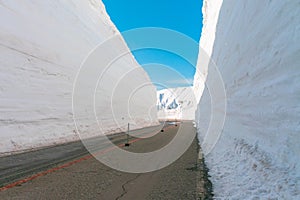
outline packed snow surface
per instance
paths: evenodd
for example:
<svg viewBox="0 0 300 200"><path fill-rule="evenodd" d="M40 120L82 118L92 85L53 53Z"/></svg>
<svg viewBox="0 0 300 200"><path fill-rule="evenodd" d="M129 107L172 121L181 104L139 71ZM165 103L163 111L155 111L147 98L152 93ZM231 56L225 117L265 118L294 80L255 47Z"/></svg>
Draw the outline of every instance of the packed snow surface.
<svg viewBox="0 0 300 200"><path fill-rule="evenodd" d="M0 155L66 142L79 139L73 122L72 101L72 93L74 80L81 64L91 50L109 38L120 33L107 16L103 3L99 0L90 0L80 1L76 0L60 1L53 1L49 0L35 1L26 0L20 1L2 0L0 4L0 83L0 133L1 137L0 144ZM114 114L110 108L111 102L105 100L105 105L97 105L96 111L98 119L102 120L101 129L106 133L118 132L130 121L132 129L147 126L156 123L156 90L143 70L138 64L130 53L118 60L105 74L105 78L101 80L102 88L109 85L108 89L113 86L119 86L110 83L123 83L126 79L126 87L122 87L122 93L114 93L114 105L130 107L130 120L127 112L122 118L124 123L117 126L114 117L122 117ZM99 128L97 122L86 120L85 124L78 126L79 132L83 127L89 127L89 132L85 133L86 137L95 135ZM118 38L108 51L113 52L119 49L128 49L122 37L118 36ZM149 82L147 86L131 95L128 101L128 94L145 82ZM104 90L95 92L103 97L110 98L111 91ZM88 119L87 114L83 110L80 114L81 119ZM121 78L128 73L130 78ZM99 64L99 68L104 67Z"/></svg>
<svg viewBox="0 0 300 200"><path fill-rule="evenodd" d="M232 0L216 1L205 0L203 5L204 25L200 45L199 58L205 53L211 56L212 62L203 63L199 60L197 70L200 74L196 74L194 85L197 98L201 96L204 86L203 81L207 76L211 76L209 64L214 62L220 71L226 88L227 104L226 120L222 134L212 152L205 152L216 199L300 199L300 122L300 69L300 2L296 0L283 1L275 0L256 0L236 1ZM205 89L198 105L196 120L199 138L201 143L209 125L210 109L209 92Z"/></svg>
<svg viewBox="0 0 300 200"><path fill-rule="evenodd" d="M195 112L197 104L196 101L192 87L179 87L177 88L170 88L164 89L157 91L157 102L158 118L161 120L194 120L195 118Z"/></svg>

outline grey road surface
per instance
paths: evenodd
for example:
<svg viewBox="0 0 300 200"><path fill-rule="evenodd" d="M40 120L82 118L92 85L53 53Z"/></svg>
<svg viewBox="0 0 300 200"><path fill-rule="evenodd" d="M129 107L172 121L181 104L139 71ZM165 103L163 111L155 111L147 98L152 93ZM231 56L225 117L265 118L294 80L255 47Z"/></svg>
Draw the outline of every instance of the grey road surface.
<svg viewBox="0 0 300 200"><path fill-rule="evenodd" d="M196 137L191 146L180 158L170 165L160 170L152 172L139 174L119 172L106 166L92 157L64 168L57 170L6 190L0 192L0 199L88 199L119 200L168 199L181 199L185 200L194 199L200 199L199 192L203 191L203 188L199 188L199 183L203 182L201 173L199 172L198 147ZM89 154L80 141L68 144L49 148L33 152L8 157L0 158L0 181L1 187L15 181L55 167L87 155ZM164 128L165 132L159 132L154 136L134 142L128 147L121 147L129 151L136 152L145 152L158 149L169 143L175 135L179 126L187 126L187 131L196 131L191 122L186 121L178 124L178 126L170 125ZM116 134L110 139L116 144L123 144L126 140L125 134ZM147 128L139 131L146 133L155 129Z"/></svg>

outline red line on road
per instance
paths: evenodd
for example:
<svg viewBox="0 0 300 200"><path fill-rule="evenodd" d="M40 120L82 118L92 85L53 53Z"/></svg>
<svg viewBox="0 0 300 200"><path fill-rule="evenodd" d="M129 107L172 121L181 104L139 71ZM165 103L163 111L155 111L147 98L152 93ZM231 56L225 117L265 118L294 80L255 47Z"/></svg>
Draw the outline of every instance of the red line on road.
<svg viewBox="0 0 300 200"><path fill-rule="evenodd" d="M43 176L44 176L50 173L57 171L57 170L65 168L70 166L76 163L78 163L84 160L90 159L92 156L93 155L88 155L81 158L67 163L62 165L45 171L40 173L38 173L34 175L29 177L15 182L7 185L1 188L0 187L0 192L14 187L22 184L37 178Z"/></svg>
<svg viewBox="0 0 300 200"><path fill-rule="evenodd" d="M87 160L93 157L93 155L87 155L76 160L69 162L57 167L41 172L24 179L12 183L0 188L0 192L20 185L35 179L46 175L64 168L66 168L77 163ZM104 154L108 152L113 150L118 147L123 147L126 145L124 144L119 144L118 146L114 146L103 150L95 153L95 154L99 155ZM129 143L131 144L143 139L145 138L136 138L138 139L130 140ZM170 127L166 127L165 130L172 128L174 128L169 126Z"/></svg>

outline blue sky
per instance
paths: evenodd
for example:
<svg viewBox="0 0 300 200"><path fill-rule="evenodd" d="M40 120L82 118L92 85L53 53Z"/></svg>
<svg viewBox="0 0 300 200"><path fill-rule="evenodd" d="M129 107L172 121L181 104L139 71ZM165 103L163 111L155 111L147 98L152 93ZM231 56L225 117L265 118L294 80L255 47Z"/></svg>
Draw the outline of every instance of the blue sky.
<svg viewBox="0 0 300 200"><path fill-rule="evenodd" d="M146 27L159 27L174 30L186 35L198 43L200 37L202 26L202 0L189 0L185 1L173 0L103 0L107 11L111 19L120 31L123 32L132 29ZM159 90L166 87L177 87L191 85L193 80L198 53L198 49L191 47L190 55L192 58L190 62L180 56L173 53L157 49L142 49L132 52L137 60L144 68L148 73L151 79L156 85ZM124 38L130 48L135 41L124 36ZM160 40L160 38L150 38L145 36L145 40L156 42L155 40ZM175 43L178 41L171 41ZM180 45L185 45L181 43Z"/></svg>

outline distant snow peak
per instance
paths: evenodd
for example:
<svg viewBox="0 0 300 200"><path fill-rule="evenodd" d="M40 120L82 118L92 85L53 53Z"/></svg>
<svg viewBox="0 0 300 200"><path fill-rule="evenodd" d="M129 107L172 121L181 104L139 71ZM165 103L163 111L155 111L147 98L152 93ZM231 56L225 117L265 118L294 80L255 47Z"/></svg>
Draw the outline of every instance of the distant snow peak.
<svg viewBox="0 0 300 200"><path fill-rule="evenodd" d="M169 88L157 91L157 102L158 118L161 119L194 119L194 116L196 105L195 99L192 87L180 87L176 88Z"/></svg>

